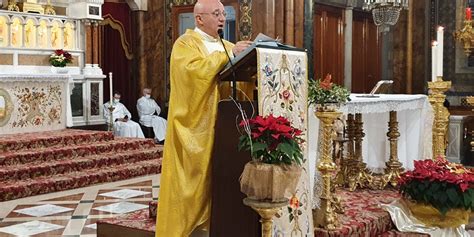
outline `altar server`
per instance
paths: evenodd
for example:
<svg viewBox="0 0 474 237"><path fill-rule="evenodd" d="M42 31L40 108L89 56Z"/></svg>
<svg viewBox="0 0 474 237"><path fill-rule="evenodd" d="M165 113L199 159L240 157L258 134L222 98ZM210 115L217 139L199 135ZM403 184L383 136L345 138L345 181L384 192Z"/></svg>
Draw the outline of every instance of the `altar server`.
<svg viewBox="0 0 474 237"><path fill-rule="evenodd" d="M112 105L114 109L112 113L114 123L113 125L114 135L124 137L131 137L144 138L144 135L139 124L131 120L131 114L125 106L120 101L121 95L119 92L115 92L114 95ZM109 109L110 105L110 101L105 103L103 108L106 121L108 125L110 122L110 113Z"/></svg>
<svg viewBox="0 0 474 237"><path fill-rule="evenodd" d="M137 100L137 109L139 116L139 121L143 126L148 127L152 127L155 135L155 142L160 143L165 139L165 135L167 126L167 120L159 116L161 109L154 99L151 96L151 89L146 87L143 91L143 96Z"/></svg>

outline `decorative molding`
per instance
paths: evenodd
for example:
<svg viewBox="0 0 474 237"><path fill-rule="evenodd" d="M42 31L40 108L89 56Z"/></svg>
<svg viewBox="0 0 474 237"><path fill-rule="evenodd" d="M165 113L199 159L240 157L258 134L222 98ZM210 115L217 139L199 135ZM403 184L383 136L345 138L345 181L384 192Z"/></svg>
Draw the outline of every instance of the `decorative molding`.
<svg viewBox="0 0 474 237"><path fill-rule="evenodd" d="M194 5L195 4L197 0L172 0L171 5L174 6L190 5Z"/></svg>
<svg viewBox="0 0 474 237"><path fill-rule="evenodd" d="M239 0L239 1L241 16L239 24L239 30L240 40L250 40L252 36L252 0Z"/></svg>
<svg viewBox="0 0 474 237"><path fill-rule="evenodd" d="M114 29L118 31L119 31L122 47L124 51L125 55L128 60L132 60L134 57L129 43L125 35L125 32L123 24L119 21L115 19L109 14L108 14L104 16L104 20L100 22L100 25L109 25Z"/></svg>

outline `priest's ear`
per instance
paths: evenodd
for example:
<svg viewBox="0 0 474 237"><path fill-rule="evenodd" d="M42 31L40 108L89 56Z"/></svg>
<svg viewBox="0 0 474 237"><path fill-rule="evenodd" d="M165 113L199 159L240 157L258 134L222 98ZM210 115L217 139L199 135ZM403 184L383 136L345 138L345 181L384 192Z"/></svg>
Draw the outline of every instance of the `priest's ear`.
<svg viewBox="0 0 474 237"><path fill-rule="evenodd" d="M196 26L200 26L204 25L203 16L200 14L196 14L195 17L195 24Z"/></svg>

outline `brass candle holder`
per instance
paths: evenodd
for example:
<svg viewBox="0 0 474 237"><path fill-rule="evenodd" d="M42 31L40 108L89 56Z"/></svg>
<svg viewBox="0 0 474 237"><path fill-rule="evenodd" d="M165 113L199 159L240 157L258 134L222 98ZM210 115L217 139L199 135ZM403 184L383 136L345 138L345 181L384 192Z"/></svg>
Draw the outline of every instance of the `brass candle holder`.
<svg viewBox="0 0 474 237"><path fill-rule="evenodd" d="M334 193L330 191L332 187L331 183L332 175L337 168L331 157L331 148L332 140L331 135L333 122L343 113L335 111L316 111L315 116L321 120L323 128L323 134L321 146L321 153L317 167L321 174L323 185L320 207L319 209L313 209L313 219L315 228L324 228L328 230L334 230L338 224L338 218L333 205L334 201L338 199L334 197Z"/></svg>
<svg viewBox="0 0 474 237"><path fill-rule="evenodd" d="M450 114L447 108L443 105L446 97L445 92L451 88L451 81L443 81L441 77L437 77L437 81L432 82L428 82L428 87L430 90L429 97L429 101L433 108L434 113L433 132L433 158L446 158L446 153L445 153L447 145L446 139L447 135L447 131L449 123L449 118Z"/></svg>

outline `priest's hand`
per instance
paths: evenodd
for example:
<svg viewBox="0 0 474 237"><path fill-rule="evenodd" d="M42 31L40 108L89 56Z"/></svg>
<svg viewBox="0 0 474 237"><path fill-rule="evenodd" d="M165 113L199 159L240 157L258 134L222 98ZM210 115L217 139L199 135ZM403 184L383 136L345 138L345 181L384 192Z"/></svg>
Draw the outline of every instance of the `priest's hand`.
<svg viewBox="0 0 474 237"><path fill-rule="evenodd" d="M233 54L236 56L239 54L252 44L252 41L238 41L234 46L232 49Z"/></svg>

